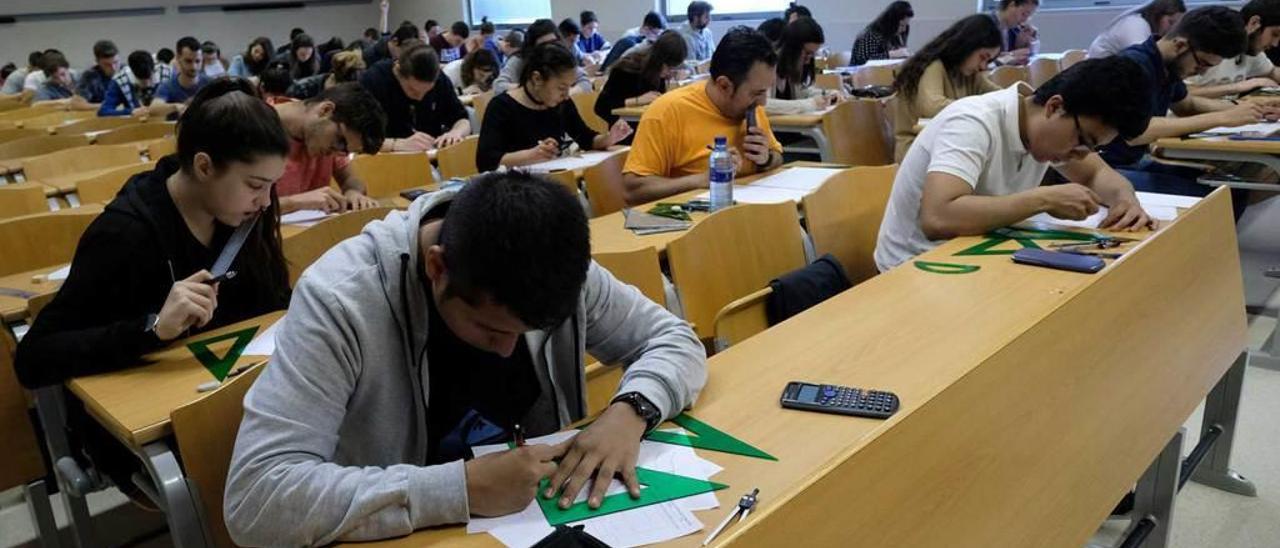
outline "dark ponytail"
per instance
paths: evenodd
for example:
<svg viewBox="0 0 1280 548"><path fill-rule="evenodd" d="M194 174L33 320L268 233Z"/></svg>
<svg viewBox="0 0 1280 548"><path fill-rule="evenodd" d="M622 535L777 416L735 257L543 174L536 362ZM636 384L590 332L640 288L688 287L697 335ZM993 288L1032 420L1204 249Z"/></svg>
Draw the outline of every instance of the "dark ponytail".
<svg viewBox="0 0 1280 548"><path fill-rule="evenodd" d="M194 158L199 153L208 154L216 171L234 162L248 163L267 156L287 157L291 144L276 111L262 100L252 83L247 80L233 77L223 77L211 81L193 97L176 125L178 163L182 171L189 175L193 172ZM282 306L287 304L289 291L287 270L282 249L279 228L279 204L276 189L272 184L269 206L260 216L255 230L242 250L240 264L250 266L242 273L260 296Z"/></svg>

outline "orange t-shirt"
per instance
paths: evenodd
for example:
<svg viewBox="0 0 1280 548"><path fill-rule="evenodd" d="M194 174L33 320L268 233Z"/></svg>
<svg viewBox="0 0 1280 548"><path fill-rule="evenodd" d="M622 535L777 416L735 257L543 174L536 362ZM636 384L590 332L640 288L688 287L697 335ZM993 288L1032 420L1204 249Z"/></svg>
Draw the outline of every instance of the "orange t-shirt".
<svg viewBox="0 0 1280 548"><path fill-rule="evenodd" d="M718 135L727 137L729 146L742 150L742 145L746 132L746 120L735 122L723 116L707 95L705 82L698 82L663 94L644 111L623 171L639 176L658 176L675 178L709 171L710 146ZM780 153L783 148L774 136L763 106L756 106L756 115L759 126L769 140L770 148ZM744 161L739 176L754 173L755 167L750 161Z"/></svg>
<svg viewBox="0 0 1280 548"><path fill-rule="evenodd" d="M315 156L308 153L304 141L292 139L284 175L276 182L278 196L288 196L302 193L324 187L329 185L334 173L349 165L347 154L327 154Z"/></svg>

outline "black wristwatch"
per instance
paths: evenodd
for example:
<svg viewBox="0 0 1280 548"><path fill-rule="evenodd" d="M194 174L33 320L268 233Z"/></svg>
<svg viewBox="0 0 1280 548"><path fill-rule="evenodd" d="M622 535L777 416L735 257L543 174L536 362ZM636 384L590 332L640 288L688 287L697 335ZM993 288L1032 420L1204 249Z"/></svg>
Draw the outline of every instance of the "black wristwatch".
<svg viewBox="0 0 1280 548"><path fill-rule="evenodd" d="M611 403L623 402L631 406L638 416L645 420L646 424L646 433L653 430L661 423L662 419L661 412L653 403L638 392L628 392L614 398Z"/></svg>

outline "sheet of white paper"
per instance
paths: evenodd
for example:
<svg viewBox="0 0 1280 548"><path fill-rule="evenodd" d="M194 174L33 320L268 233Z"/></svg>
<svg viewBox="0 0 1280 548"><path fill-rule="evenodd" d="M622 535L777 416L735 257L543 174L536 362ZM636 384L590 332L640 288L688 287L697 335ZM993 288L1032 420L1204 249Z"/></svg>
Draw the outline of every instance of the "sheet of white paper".
<svg viewBox="0 0 1280 548"><path fill-rule="evenodd" d="M1261 122L1232 127L1225 126L1213 128L1197 134L1197 136L1225 136L1245 134L1247 133L1269 135L1280 130L1280 122Z"/></svg>
<svg viewBox="0 0 1280 548"><path fill-rule="evenodd" d="M803 191L782 188L762 187L753 184L735 186L733 190L733 198L736 203L766 204L779 203L789 201L799 202L807 193ZM697 196L697 199L709 200L711 195L708 191Z"/></svg>
<svg viewBox="0 0 1280 548"><path fill-rule="evenodd" d="M61 281L66 280L69 274L72 265L67 265L51 272L47 276L48 281Z"/></svg>
<svg viewBox="0 0 1280 548"><path fill-rule="evenodd" d="M596 165L612 154L617 151L588 151L580 154L531 165L525 168L532 172L544 173L556 170L569 170L584 169Z"/></svg>
<svg viewBox="0 0 1280 548"><path fill-rule="evenodd" d="M779 171L775 174L758 180L748 185L754 187L764 187L797 190L807 194L816 190L830 177L840 170L832 168L797 167Z"/></svg>
<svg viewBox="0 0 1280 548"><path fill-rule="evenodd" d="M687 509L675 503L662 503L579 522L589 534L615 548L625 548L662 542L697 532L703 528L703 524ZM527 520L493 529L489 532L506 546L523 548L533 545L553 531L552 527L539 515L539 522Z"/></svg>
<svg viewBox="0 0 1280 548"><path fill-rule="evenodd" d="M329 216L326 212L318 210L299 210L286 214L282 215L280 220L281 224L285 224L303 226L309 226L313 225Z"/></svg>
<svg viewBox="0 0 1280 548"><path fill-rule="evenodd" d="M276 345L276 335L277 329L284 321L284 315L281 318L266 329L258 333L253 339L245 348L241 355L258 356L273 356Z"/></svg>
<svg viewBox="0 0 1280 548"><path fill-rule="evenodd" d="M1041 213L1027 219L1027 221L1045 223L1066 227L1089 228L1098 228L1099 224L1105 219L1108 209L1102 206L1098 212L1083 220L1074 220L1060 219L1052 216L1047 213Z"/></svg>
<svg viewBox="0 0 1280 548"><path fill-rule="evenodd" d="M1144 207L1151 206L1164 206L1187 209L1193 207L1203 198L1177 195L1143 192L1135 192L1140 202Z"/></svg>

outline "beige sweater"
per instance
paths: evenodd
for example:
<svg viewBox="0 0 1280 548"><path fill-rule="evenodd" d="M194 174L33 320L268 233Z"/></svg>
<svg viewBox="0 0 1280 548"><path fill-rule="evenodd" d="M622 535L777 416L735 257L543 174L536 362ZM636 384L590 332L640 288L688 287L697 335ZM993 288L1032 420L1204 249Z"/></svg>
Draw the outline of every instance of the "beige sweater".
<svg viewBox="0 0 1280 548"><path fill-rule="evenodd" d="M941 61L935 61L926 68L919 81L914 99L909 101L902 97L895 101L895 160L900 164L917 135L916 126L921 118L933 118L948 105L955 100L973 95L978 95L1001 89L988 80L984 74L979 74L972 77L950 77Z"/></svg>

